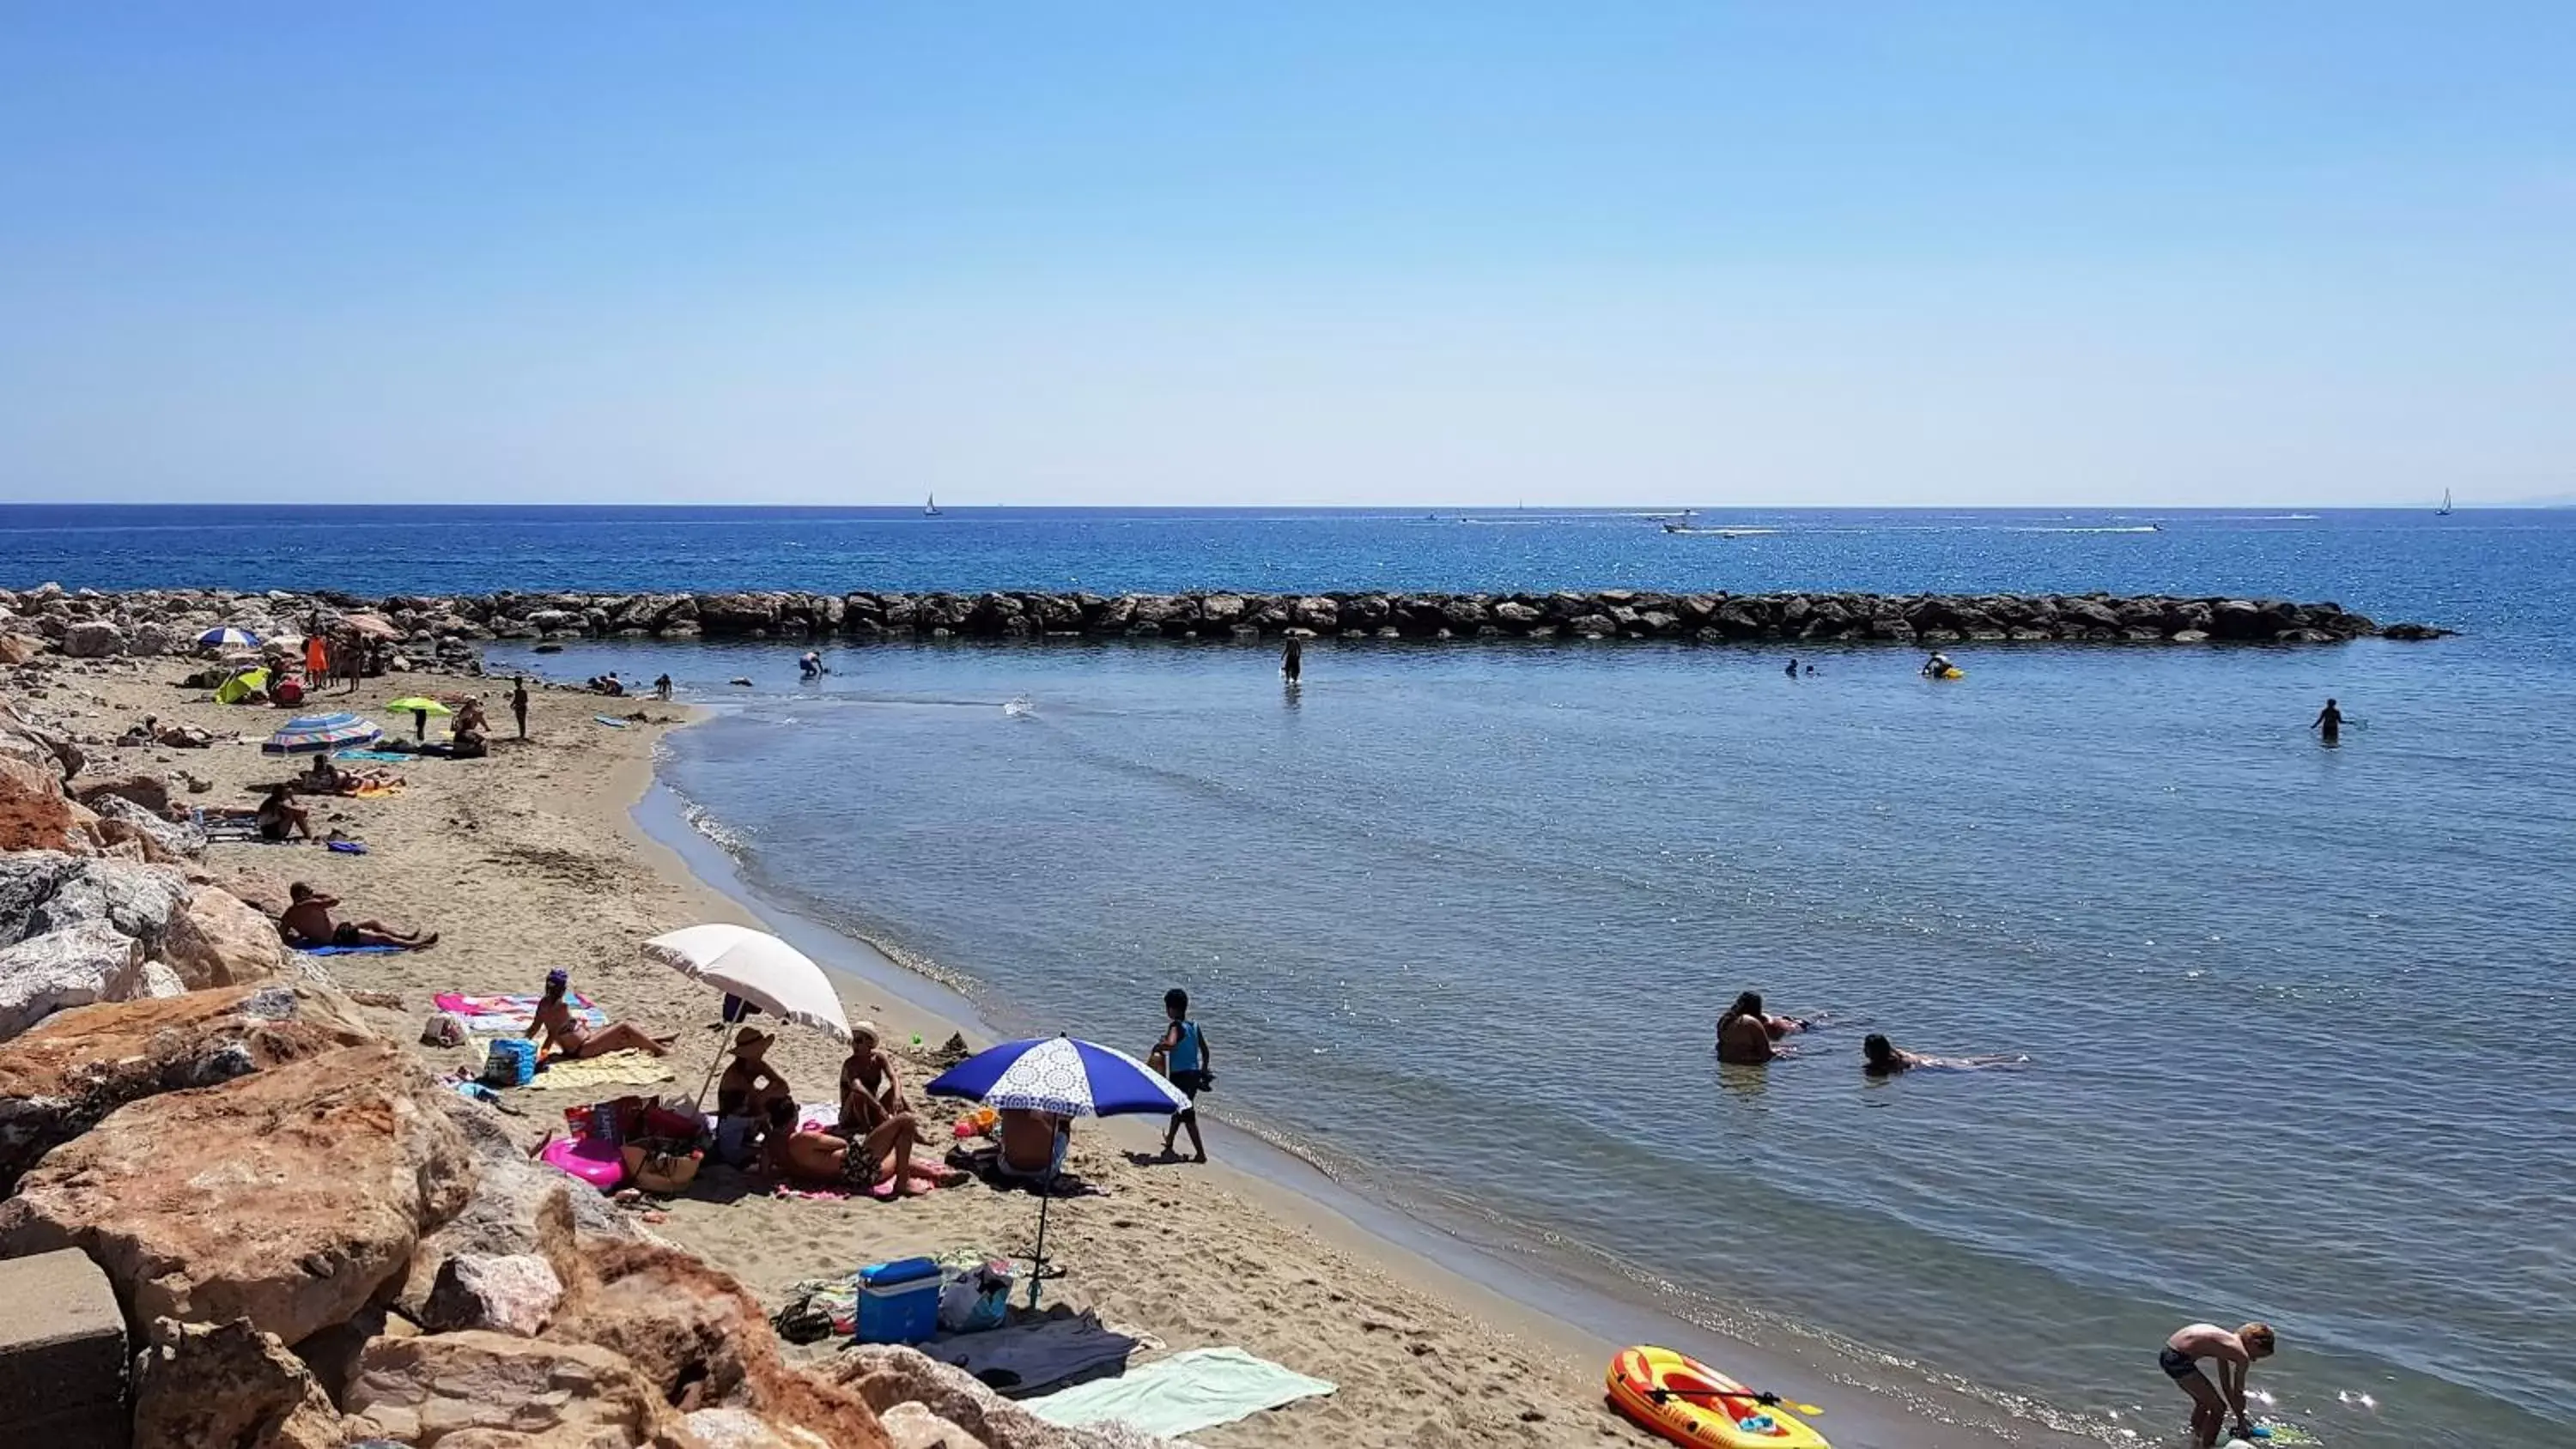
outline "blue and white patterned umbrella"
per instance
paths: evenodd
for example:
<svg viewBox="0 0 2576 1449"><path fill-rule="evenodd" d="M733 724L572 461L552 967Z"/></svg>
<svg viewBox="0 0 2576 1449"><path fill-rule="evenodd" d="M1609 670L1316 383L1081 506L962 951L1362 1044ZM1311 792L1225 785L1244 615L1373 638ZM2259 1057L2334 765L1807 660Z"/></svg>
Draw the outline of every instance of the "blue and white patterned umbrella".
<svg viewBox="0 0 2576 1449"><path fill-rule="evenodd" d="M261 642L257 635L230 625L207 630L197 637L197 644L203 647L223 647L256 648Z"/></svg>
<svg viewBox="0 0 2576 1449"><path fill-rule="evenodd" d="M1190 1105L1186 1095L1147 1065L1121 1052L1089 1042L1060 1036L1009 1042L979 1053L932 1080L923 1090L934 1095L972 1099L999 1110L1024 1110L1071 1117L1177 1113ZM1048 1214L1067 1139L1058 1135L1055 1160L1045 1173L1036 1244L1031 1261L1029 1308L1035 1311L1048 1267L1045 1254Z"/></svg>
<svg viewBox="0 0 2576 1449"><path fill-rule="evenodd" d="M296 717L276 732L262 747L265 753L281 754L313 752L369 743L379 738L382 732L378 726L353 714L341 713Z"/></svg>
<svg viewBox="0 0 2576 1449"><path fill-rule="evenodd" d="M1188 1097L1164 1077L1130 1055L1094 1043L1060 1036L1009 1042L984 1051L941 1074L924 1088L929 1094L977 1100L994 1108L1038 1111L1068 1117L1174 1113L1188 1109Z"/></svg>

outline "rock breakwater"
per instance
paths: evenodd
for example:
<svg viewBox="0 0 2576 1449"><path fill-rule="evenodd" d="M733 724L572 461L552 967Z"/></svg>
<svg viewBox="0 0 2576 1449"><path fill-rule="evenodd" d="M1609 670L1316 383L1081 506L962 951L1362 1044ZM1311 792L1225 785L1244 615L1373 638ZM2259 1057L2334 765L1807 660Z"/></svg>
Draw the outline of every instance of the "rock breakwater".
<svg viewBox="0 0 2576 1449"><path fill-rule="evenodd" d="M574 592L362 598L338 592L254 594L175 590L111 594L47 587L0 595L0 644L90 657L185 652L203 630L224 625L285 634L354 619L426 657L463 659L479 641L589 638L875 640L1183 639L1251 642L1285 637L1401 640L1550 639L1947 645L1960 643L2325 644L2358 638L2429 639L2452 632L2425 624L2382 624L2335 603L2258 598L2036 594L1690 593L1612 590L1493 594L1340 592L1295 595L1194 591L1168 594L788 592L606 594Z"/></svg>

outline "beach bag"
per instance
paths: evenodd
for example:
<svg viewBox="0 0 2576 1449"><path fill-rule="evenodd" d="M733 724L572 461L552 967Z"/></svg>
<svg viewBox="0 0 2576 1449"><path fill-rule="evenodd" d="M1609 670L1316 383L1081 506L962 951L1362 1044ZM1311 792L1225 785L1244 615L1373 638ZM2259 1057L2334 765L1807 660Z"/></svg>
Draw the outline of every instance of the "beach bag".
<svg viewBox="0 0 2576 1449"><path fill-rule="evenodd" d="M456 1013L441 1011L430 1016L425 1025L420 1040L423 1045L452 1048L464 1045L468 1038L467 1030L461 1018Z"/></svg>
<svg viewBox="0 0 2576 1449"><path fill-rule="evenodd" d="M1003 1326L1014 1279L1012 1265L1006 1260L992 1260L973 1264L943 1266L938 1312L939 1329L951 1333L983 1332Z"/></svg>
<svg viewBox="0 0 2576 1449"><path fill-rule="evenodd" d="M535 1075L536 1059L535 1044L523 1038L505 1038L491 1042L483 1073L484 1084L495 1087L516 1087L528 1085Z"/></svg>

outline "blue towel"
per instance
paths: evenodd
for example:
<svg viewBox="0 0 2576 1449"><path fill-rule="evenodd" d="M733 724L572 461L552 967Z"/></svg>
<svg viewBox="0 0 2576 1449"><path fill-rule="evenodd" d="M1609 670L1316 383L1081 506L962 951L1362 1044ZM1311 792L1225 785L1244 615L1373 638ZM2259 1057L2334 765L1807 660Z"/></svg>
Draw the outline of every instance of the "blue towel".
<svg viewBox="0 0 2576 1449"><path fill-rule="evenodd" d="M388 954L402 951L408 948L387 945L359 946L324 945L320 946L296 948L304 954L312 956L325 956L371 954Z"/></svg>
<svg viewBox="0 0 2576 1449"><path fill-rule="evenodd" d="M415 756L403 753L363 749L345 749L336 752L332 758L339 760L350 760L395 763L409 763Z"/></svg>

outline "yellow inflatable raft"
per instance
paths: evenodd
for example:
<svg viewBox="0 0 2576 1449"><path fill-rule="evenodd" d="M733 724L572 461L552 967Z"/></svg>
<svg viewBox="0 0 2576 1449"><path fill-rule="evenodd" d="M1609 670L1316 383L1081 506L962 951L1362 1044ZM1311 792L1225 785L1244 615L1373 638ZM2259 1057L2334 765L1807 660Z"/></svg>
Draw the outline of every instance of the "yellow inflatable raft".
<svg viewBox="0 0 2576 1449"><path fill-rule="evenodd" d="M1606 1374L1607 1396L1614 1407L1637 1423L1679 1444L1732 1446L1736 1449L1831 1449L1827 1440L1779 1404L1765 1404L1760 1394L1676 1351L1655 1347L1632 1347L1619 1352Z"/></svg>

